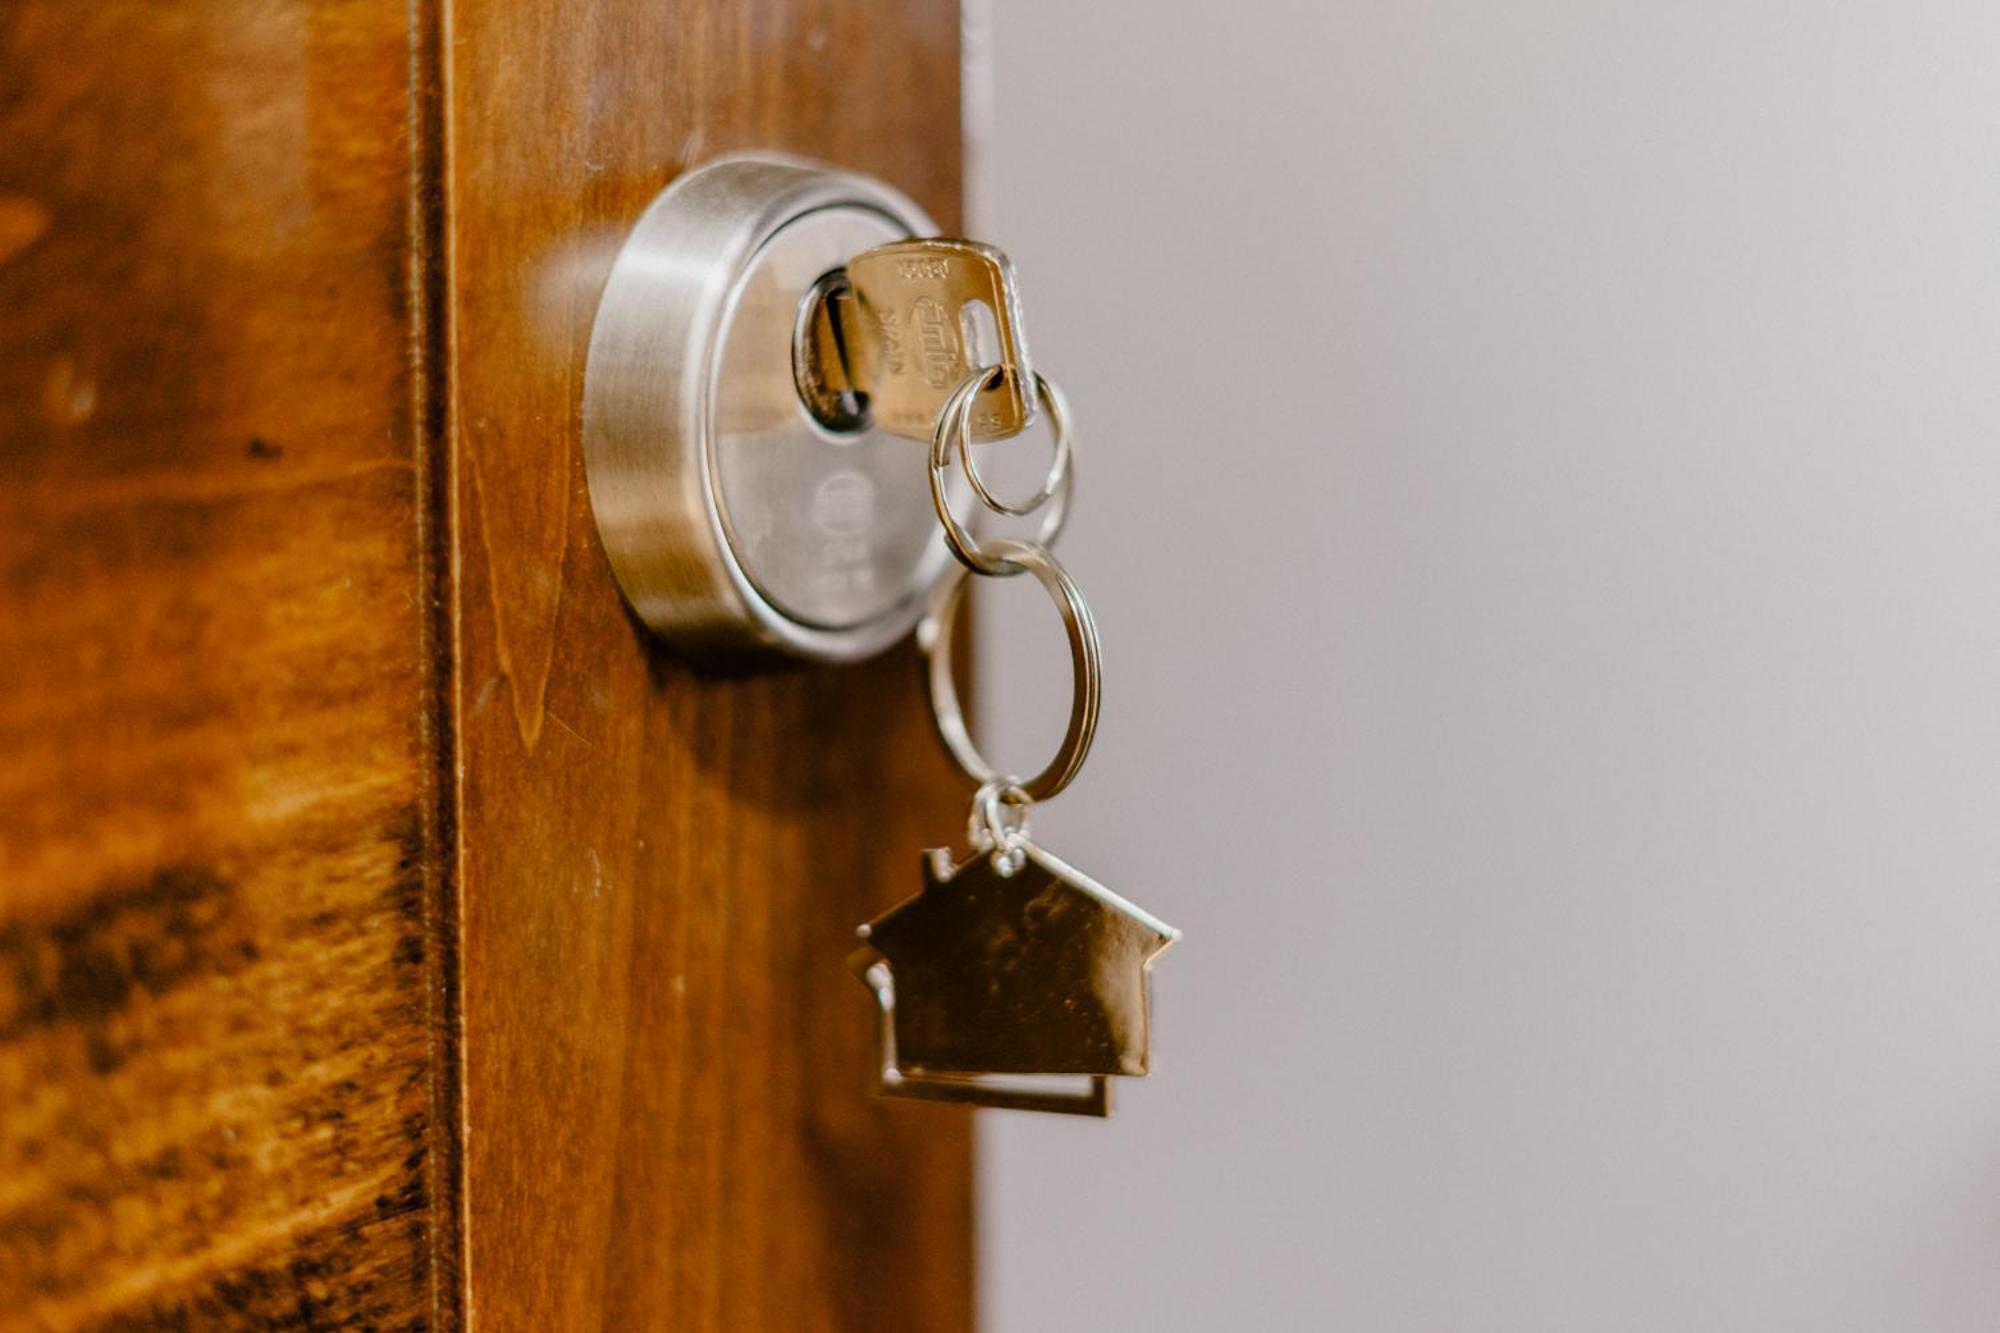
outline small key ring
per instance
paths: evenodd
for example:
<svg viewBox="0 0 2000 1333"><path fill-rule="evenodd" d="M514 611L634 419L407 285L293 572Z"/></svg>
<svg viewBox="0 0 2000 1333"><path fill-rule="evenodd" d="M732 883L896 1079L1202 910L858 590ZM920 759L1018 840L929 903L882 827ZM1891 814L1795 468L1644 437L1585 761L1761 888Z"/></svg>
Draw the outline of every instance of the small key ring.
<svg viewBox="0 0 2000 1333"><path fill-rule="evenodd" d="M952 433L967 479L983 504L993 512L1016 517L1030 517L1060 493L1065 511L1067 507L1073 446L1067 400L1057 387L1037 372L1031 372L1033 389L1042 408L1048 413L1053 449L1051 464L1039 489L1032 498L1014 505L999 499L987 486L974 466L970 435L970 418L978 393L1001 382L1008 372L1002 366L992 366L963 382L940 414L940 429L934 433L933 452L935 456L941 438ZM1044 546L1053 545L1053 531L1037 538Z"/></svg>
<svg viewBox="0 0 2000 1333"><path fill-rule="evenodd" d="M1022 570L992 556L953 513L944 472L956 450L966 477L982 503L995 512L1012 516L1028 516L1048 506L1033 542L1045 548L1053 544L1065 524L1073 487L1072 444L1067 403L1060 390L1038 373L1032 375L1038 400L1048 414L1055 449L1051 465L1036 496L1018 505L999 500L986 485L973 462L970 437L972 412L979 393L1007 370L997 365L974 370L961 381L940 412L929 456L929 478L934 507L952 553L963 564L981 574L1006 577Z"/></svg>
<svg viewBox="0 0 2000 1333"><path fill-rule="evenodd" d="M1102 667L1100 641L1092 612L1078 585L1050 552L1038 544L999 538L980 550L983 556L1007 567L1006 573L1029 572L1051 593L1063 618L1072 657L1073 695L1069 722L1059 750L1042 771L1024 782L1012 783L1029 802L1049 799L1064 790L1082 767L1093 742L1101 706ZM927 658L927 674L934 719L940 738L961 769L983 786L1005 776L985 759L970 736L952 672L951 638L965 591L970 565L953 565L936 586L916 636Z"/></svg>
<svg viewBox="0 0 2000 1333"><path fill-rule="evenodd" d="M968 821L968 841L975 851L991 854L995 869L1004 876L1010 876L1024 865L1032 830L1032 800L1012 777L998 777L984 784L975 793ZM1011 824L1006 815L1009 810L1015 813Z"/></svg>

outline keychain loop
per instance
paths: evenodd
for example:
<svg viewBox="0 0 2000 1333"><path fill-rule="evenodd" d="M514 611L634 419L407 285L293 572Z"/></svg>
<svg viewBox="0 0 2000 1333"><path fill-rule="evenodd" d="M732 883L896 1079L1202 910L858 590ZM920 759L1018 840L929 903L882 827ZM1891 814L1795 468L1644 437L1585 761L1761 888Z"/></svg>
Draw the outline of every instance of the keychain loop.
<svg viewBox="0 0 2000 1333"><path fill-rule="evenodd" d="M1065 524L1073 486L1072 443L1067 402L1060 390L1038 373L1032 375L1035 394L1048 415L1055 453L1039 490L1027 501L1014 505L994 495L976 469L971 450L971 416L979 394L1008 370L998 364L973 371L962 380L939 414L929 455L929 479L934 506L950 549L962 564L983 575L1006 576L1021 572L1021 567L995 557L989 548L983 547L951 509L945 474L954 451L974 492L987 508L1003 515L1026 517L1048 507L1033 542L1045 548L1053 544Z"/></svg>
<svg viewBox="0 0 2000 1333"><path fill-rule="evenodd" d="M1063 510L1067 508L1073 447L1068 402L1059 389L1037 372L1031 372L1033 390L1042 408L1048 413L1053 446L1052 461L1039 490L1029 499L1013 505L998 498L987 486L973 463L970 434L971 414L979 393L1002 382L1009 372L1005 367L994 366L967 377L940 413L940 429L934 433L933 450L934 457L941 442L954 445L970 484L985 506L996 513L1017 517L1029 517L1060 494ZM1054 531L1038 536L1041 545L1053 545Z"/></svg>
<svg viewBox="0 0 2000 1333"><path fill-rule="evenodd" d="M1092 744L1100 713L1102 673L1101 649L1094 617L1077 584L1051 553L1038 544L999 538L978 551L982 557L1004 567L1004 573L1031 572L1055 600L1064 621L1072 657L1073 697L1069 723L1057 753L1040 773L1018 784L1006 780L981 754L970 735L952 672L951 645L953 631L964 595L970 564L953 565L937 585L916 635L927 657L927 670L934 720L941 740L963 771L981 784L1003 783L1031 801L1045 800L1063 791L1079 772Z"/></svg>
<svg viewBox="0 0 2000 1333"><path fill-rule="evenodd" d="M1002 776L984 784L975 792L968 821L968 841L976 852L991 853L994 867L1002 876L1010 876L1021 868L1026 858L1025 848L1030 844L1032 800L1014 778ZM1011 824L1006 813L1009 809L1016 813Z"/></svg>

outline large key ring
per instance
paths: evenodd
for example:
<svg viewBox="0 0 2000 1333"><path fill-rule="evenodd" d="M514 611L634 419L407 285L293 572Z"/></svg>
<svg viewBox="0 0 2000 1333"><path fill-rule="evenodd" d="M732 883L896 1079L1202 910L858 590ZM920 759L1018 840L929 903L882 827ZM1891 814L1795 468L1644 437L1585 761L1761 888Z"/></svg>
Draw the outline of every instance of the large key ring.
<svg viewBox="0 0 2000 1333"><path fill-rule="evenodd" d="M952 511L945 472L954 451L958 454L966 477L981 502L993 511L1009 516L1027 516L1048 507L1033 541L1044 548L1052 545L1065 524L1073 486L1072 445L1067 402L1059 390L1038 373L1033 374L1034 391L1048 418L1055 452L1040 489L1027 502L1004 502L989 489L973 462L970 434L973 409L981 391L1007 370L997 365L974 370L961 381L940 413L929 456L929 479L934 506L949 547L960 563L986 576L1005 576L1021 572L1022 566L994 557L991 548L983 547Z"/></svg>
<svg viewBox="0 0 2000 1333"><path fill-rule="evenodd" d="M1091 748L1100 713L1102 665L1098 632L1090 609L1076 583L1053 555L1040 545L1011 539L998 539L977 550L981 557L1003 567L1003 573L1030 572L1050 592L1063 616L1073 663L1073 696L1068 728L1057 753L1037 776L1014 785L1030 800L1045 800L1061 792L1075 778ZM970 736L952 672L951 637L966 588L969 565L953 565L934 590L926 613L916 632L926 656L930 696L937 730L946 748L964 772L983 785L1006 780L984 757Z"/></svg>

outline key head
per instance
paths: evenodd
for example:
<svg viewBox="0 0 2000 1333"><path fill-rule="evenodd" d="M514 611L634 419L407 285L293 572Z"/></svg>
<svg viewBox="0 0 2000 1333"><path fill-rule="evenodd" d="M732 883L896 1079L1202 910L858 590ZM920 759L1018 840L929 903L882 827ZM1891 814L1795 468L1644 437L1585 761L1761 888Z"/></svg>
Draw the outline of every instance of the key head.
<svg viewBox="0 0 2000 1333"><path fill-rule="evenodd" d="M972 438L991 441L1017 435L1032 422L1036 406L1013 266L1003 253L991 246L961 239L935 238L896 242L866 251L850 260L846 270L860 327L848 350L857 384L866 392L870 412L879 428L915 439L930 439L946 401L968 373L982 365L999 365L1005 373L980 394L973 411ZM976 313L981 304L991 313L990 331Z"/></svg>

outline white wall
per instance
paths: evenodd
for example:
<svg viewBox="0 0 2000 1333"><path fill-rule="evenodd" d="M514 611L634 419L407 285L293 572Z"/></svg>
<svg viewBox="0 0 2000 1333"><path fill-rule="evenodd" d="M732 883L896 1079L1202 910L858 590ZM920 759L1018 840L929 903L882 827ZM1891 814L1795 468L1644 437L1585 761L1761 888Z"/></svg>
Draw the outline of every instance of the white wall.
<svg viewBox="0 0 2000 1333"><path fill-rule="evenodd" d="M1187 930L1156 970L1156 1077L1127 1087L1113 1123L984 1116L982 1300L989 1330L1951 1331L2000 1329L2000 58L2000 5L1923 2L1346 0L1298 5L999 0L989 229L1020 265L1037 361L1071 390L1083 429L1078 513L1061 551L1100 609L1111 671L1100 747L1076 789L1037 812L1045 843ZM1067 687L1055 617L1024 580L988 598L984 703L1000 751L1026 765L1058 731Z"/></svg>

